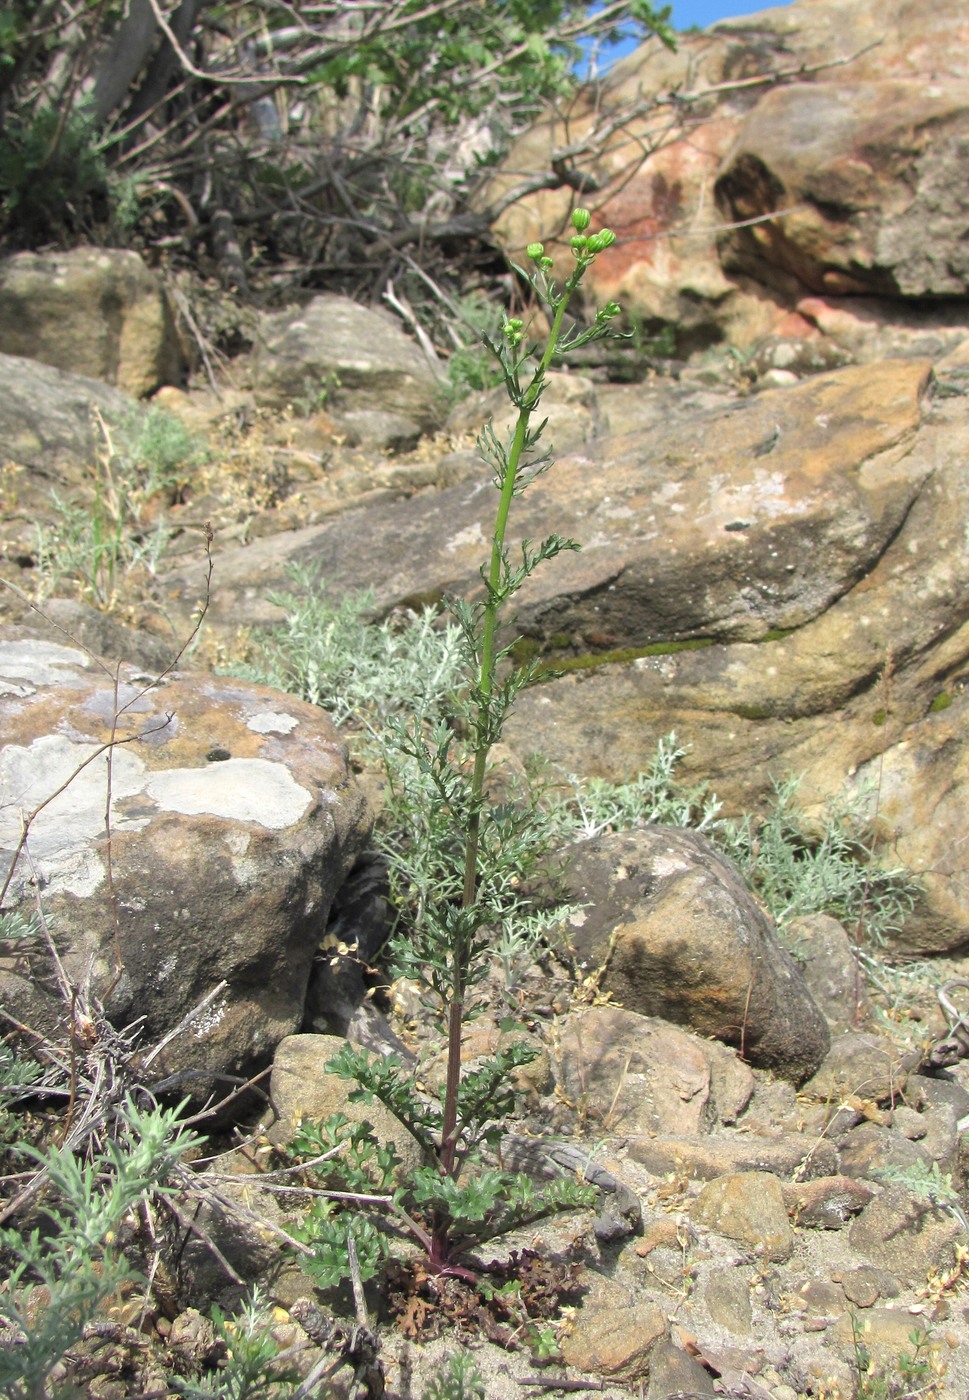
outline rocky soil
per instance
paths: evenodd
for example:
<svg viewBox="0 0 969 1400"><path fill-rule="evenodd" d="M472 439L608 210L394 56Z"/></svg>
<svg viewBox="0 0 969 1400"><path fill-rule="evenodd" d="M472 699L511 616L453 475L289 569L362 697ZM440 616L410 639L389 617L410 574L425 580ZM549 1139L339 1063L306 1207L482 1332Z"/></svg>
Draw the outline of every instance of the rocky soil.
<svg viewBox="0 0 969 1400"><path fill-rule="evenodd" d="M539 1049L501 1156L536 1174L577 1170L600 1189L597 1208L482 1252L547 1301L558 1352L543 1366L514 1327L469 1295L391 1284L368 1295L389 1396L419 1400L432 1361L458 1346L475 1353L489 1398L587 1388L620 1397L963 1397L969 1392L968 1029L966 677L969 673L969 338L964 285L965 7L808 0L629 58L566 124L536 127L510 159L519 170L629 108L589 165L604 193L596 217L622 233L597 294L627 300L649 330L676 325L677 355L628 382L629 356L554 375L545 399L557 464L519 503L518 536L575 535L583 551L561 556L523 592L515 626L548 675L520 698L506 733L512 767L628 782L672 729L686 749L682 776L716 791L725 812L762 811L774 784L794 773L816 831L826 802L847 797L864 810L880 854L919 877L915 906L881 949L868 940L865 913L848 928L818 912L778 930L728 859L703 834L658 826L588 835L562 862L576 913L511 995L497 969L467 1034L466 1063L495 1048L510 1010ZM269 1073L274 1109L216 1164L198 1230L178 1225L173 1267L144 1326L157 1355L212 1345L201 1313L259 1281L275 1304L279 1339L314 1365L321 1307L352 1317L350 1291L322 1299L277 1242L295 1213L263 1177L300 1113L359 1112L324 1066L341 1037L413 1057L429 1085L440 1075L441 1027L404 984L371 1009L356 964L328 965L338 944L375 959L386 925L380 878L368 856L376 779L318 708L227 675L283 617L291 566L317 567L334 599L369 587L379 618L476 590L492 502L474 437L491 414L502 432L503 394L450 392L441 371L388 314L322 294L262 318L247 307L253 348L216 377L189 370L161 280L128 251L78 250L8 259L0 269L0 573L0 849L14 872L3 907L26 909L42 889L69 983L102 998L116 1026L143 1014L161 1075ZM54 1037L64 1005L42 953L1 950L0 1007ZM202 444L149 489L129 447L161 407ZM554 227L565 194L547 192L513 204L498 231L508 249ZM645 91L690 113L689 130L654 151L634 109ZM123 526L117 551L95 557L83 521ZM110 1400L138 1389L101 1375L87 1393ZM33 821L24 855L21 818L67 784ZM724 224L759 223L702 234L707 208ZM117 743L110 785L98 756ZM643 160L628 179L629 141Z"/></svg>

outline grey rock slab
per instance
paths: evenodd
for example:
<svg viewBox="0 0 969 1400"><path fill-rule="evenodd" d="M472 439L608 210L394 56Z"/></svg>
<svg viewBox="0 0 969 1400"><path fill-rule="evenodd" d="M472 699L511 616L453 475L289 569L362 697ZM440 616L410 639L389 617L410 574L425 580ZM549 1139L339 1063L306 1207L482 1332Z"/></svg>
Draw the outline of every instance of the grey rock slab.
<svg viewBox="0 0 969 1400"><path fill-rule="evenodd" d="M374 410L408 420L418 432L439 426L444 416L442 387L415 344L390 314L369 309L339 295L318 295L303 306L270 315L263 320L249 372L262 402L282 407L295 401L325 401L327 409L337 416Z"/></svg>
<svg viewBox="0 0 969 1400"><path fill-rule="evenodd" d="M98 411L111 426L139 421L146 409L126 393L86 375L69 371L5 352L0 357L4 393L0 398L0 439L5 460L38 474L47 485L78 485L82 475L105 445L94 414Z"/></svg>

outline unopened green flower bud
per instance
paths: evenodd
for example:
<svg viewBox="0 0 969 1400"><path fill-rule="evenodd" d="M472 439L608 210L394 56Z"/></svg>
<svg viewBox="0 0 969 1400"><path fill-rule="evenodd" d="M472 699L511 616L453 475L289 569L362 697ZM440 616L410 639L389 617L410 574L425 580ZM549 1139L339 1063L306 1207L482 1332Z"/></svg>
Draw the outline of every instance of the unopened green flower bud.
<svg viewBox="0 0 969 1400"><path fill-rule="evenodd" d="M611 229L604 229L588 238L588 251L596 255L616 242L616 235Z"/></svg>
<svg viewBox="0 0 969 1400"><path fill-rule="evenodd" d="M611 300L598 314L604 319L610 319L620 314L621 308L617 302Z"/></svg>
<svg viewBox="0 0 969 1400"><path fill-rule="evenodd" d="M583 233L589 226L591 219L591 215L589 211L583 208L577 208L571 213L572 224L577 233Z"/></svg>
<svg viewBox="0 0 969 1400"><path fill-rule="evenodd" d="M554 265L553 260L554 259L544 256L539 259L539 265L543 271L551 271Z"/></svg>
<svg viewBox="0 0 969 1400"><path fill-rule="evenodd" d="M571 238L570 243L571 247L577 254L586 250L590 240L585 235L576 235Z"/></svg>
<svg viewBox="0 0 969 1400"><path fill-rule="evenodd" d="M527 247L526 252L528 257L533 260L537 261L541 259L544 252L544 248L542 242L532 242Z"/></svg>

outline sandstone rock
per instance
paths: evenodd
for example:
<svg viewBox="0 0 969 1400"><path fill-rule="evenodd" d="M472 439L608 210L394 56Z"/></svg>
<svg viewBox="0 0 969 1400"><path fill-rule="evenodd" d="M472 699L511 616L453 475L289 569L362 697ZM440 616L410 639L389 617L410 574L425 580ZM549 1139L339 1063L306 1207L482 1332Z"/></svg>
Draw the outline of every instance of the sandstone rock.
<svg viewBox="0 0 969 1400"><path fill-rule="evenodd" d="M582 1309L570 1334L563 1338L561 1349L566 1363L581 1371L624 1382L645 1381L649 1375L651 1350L667 1331L667 1316L652 1302L623 1307L587 1307Z"/></svg>
<svg viewBox="0 0 969 1400"><path fill-rule="evenodd" d="M887 298L857 296L843 297L808 295L796 301L795 315L821 336L807 339L811 355L820 355L822 345L826 356L841 355L859 363L887 358L924 357L935 359L957 350L969 334L969 303L956 299L930 304L919 302L912 305ZM778 343L785 344L785 337L777 336Z"/></svg>
<svg viewBox="0 0 969 1400"><path fill-rule="evenodd" d="M16 861L5 905L32 909L36 880L68 977L101 999L115 1026L143 1018L143 1044L167 1034L223 979L227 988L153 1061L157 1072L245 1073L266 1065L277 1042L300 1026L311 965L335 894L370 834L370 812L350 777L344 743L319 709L264 688L187 672L147 684L122 665L115 692L115 670L70 647L34 636L7 634L0 649L0 723L7 744L0 755L0 843L5 871ZM16 967L3 971L0 999L19 1018L51 1033L65 1010L52 990L47 955L31 950L29 979ZM21 813L34 811L25 851L17 860ZM109 837L105 832L111 742Z"/></svg>
<svg viewBox="0 0 969 1400"><path fill-rule="evenodd" d="M930 287L959 302L966 319L965 280L961 277L964 143L967 23L959 0L943 0L928 23L903 0L891 0L888 11L874 0L812 0L726 20L697 35L681 35L674 55L652 41L618 64L590 91L581 91L566 113L543 120L519 138L486 194L493 203L509 195L525 173L550 170L557 155L595 181L595 218L620 234L616 245L598 260L585 286L590 303L616 298L651 327L673 326L681 351L724 338L746 349L767 334L816 337L817 324L796 310L807 289L917 296ZM499 239L515 253L540 236L563 273L574 185L526 195L507 206L494 225ZM741 228L722 227L753 218L764 221Z"/></svg>
<svg viewBox="0 0 969 1400"><path fill-rule="evenodd" d="M713 1377L695 1358L669 1340L661 1340L654 1347L650 1355L649 1382L646 1394L647 1400L665 1400L669 1397L681 1396L685 1393L700 1396L716 1394Z"/></svg>
<svg viewBox="0 0 969 1400"><path fill-rule="evenodd" d="M279 407L295 402L314 402L323 394L329 412L339 426L344 414L356 439L380 446L412 445L420 433L439 425L444 413L440 386L415 345L389 314L371 310L342 297L322 294L296 310L281 312L265 318L250 372L262 402ZM360 416L377 412L379 420Z"/></svg>
<svg viewBox="0 0 969 1400"><path fill-rule="evenodd" d="M860 766L851 783L858 792L869 791L868 802L883 844L919 879L916 907L893 942L909 952L934 953L964 948L969 942L966 914L965 886L969 873L969 854L966 849L964 812L969 791L969 747L966 742L966 723L969 712L969 696L960 693L962 680L939 689L933 703L938 708L907 730L905 737L878 758Z"/></svg>
<svg viewBox="0 0 969 1400"><path fill-rule="evenodd" d="M778 628L801 627L816 618L876 563L912 506L934 464L912 450L928 366L895 362L823 376L790 391L770 391L744 404L669 423L660 453L639 432L593 444L585 453L563 458L521 498L511 527L518 538L540 539L551 529L580 541L581 553L565 552L536 574L521 592L517 623L531 640L552 645L557 659L590 662L621 649L677 648L687 640L761 641ZM286 563L325 561L327 583L336 595L371 583L381 610L411 599L476 589L493 522L494 495L481 489L486 470L480 478L428 495L344 513L339 521L294 532L287 538L219 554L214 615L238 602L240 591L282 583ZM795 713L824 708L858 681L827 675L822 658L812 695L796 703ZM790 713L792 683L779 675L767 685L762 704L771 713ZM728 674L705 709L744 707L745 700Z"/></svg>
<svg viewBox="0 0 969 1400"><path fill-rule="evenodd" d="M104 381L138 398L147 395L164 383L177 383L183 373L183 360L163 282L132 250L79 247L68 251L14 254L0 262L0 341L6 355L25 357L76 374Z"/></svg>
<svg viewBox="0 0 969 1400"><path fill-rule="evenodd" d="M911 444L908 466L917 472L934 463L899 533L868 575L817 618L783 638L755 647L737 643L643 657L637 661L569 675L520 696L506 736L522 754L538 753L566 770L623 779L647 766L659 738L675 727L678 739L691 747L681 768L684 780L706 778L730 808L754 806L765 794L771 775L803 774L802 797L836 793L850 772L904 738L909 725L920 722L940 694L955 698L969 657L965 599L969 596L969 560L961 541L969 515L969 490L958 444L964 436L965 399L934 399L924 425ZM969 922L945 889L950 887L944 861L939 879L927 881L912 935L923 925L927 944L943 930L949 947L969 936ZM934 838L931 812L926 812L915 839L930 844ZM874 762L864 775L871 781L879 766ZM882 827L887 841L899 824ZM947 858L959 870L955 849Z"/></svg>
<svg viewBox="0 0 969 1400"><path fill-rule="evenodd" d="M750 1294L750 1281L740 1270L718 1269L711 1272L705 1282L703 1293L703 1301L713 1321L728 1331L744 1337L750 1333L752 1321L752 1310Z"/></svg>
<svg viewBox="0 0 969 1400"><path fill-rule="evenodd" d="M967 213L962 194L969 86L965 81L926 85L923 79L847 82L838 80L795 83L766 92L742 122L715 183L716 199L726 222L737 224L782 211L777 217L729 231L719 242L724 271L752 275L786 289L790 275L801 285L819 293L965 298L965 270L958 252Z"/></svg>
<svg viewBox="0 0 969 1400"><path fill-rule="evenodd" d="M770 1173L757 1171L728 1174L706 1184L690 1206L690 1217L694 1224L709 1229L746 1245L769 1260L783 1261L789 1258L794 1248L794 1234L790 1226L780 1181Z"/></svg>
<svg viewBox="0 0 969 1400"><path fill-rule="evenodd" d="M798 1289L796 1299L798 1306L803 1309L809 1319L823 1325L830 1324L842 1311L844 1303L844 1294L840 1287L833 1282L811 1279Z"/></svg>
<svg viewBox="0 0 969 1400"><path fill-rule="evenodd" d="M945 1169L958 1151L959 1123L969 1115L969 1094L961 1084L943 1075L933 1076L909 1074L906 1087L906 1101L917 1110L924 1129L920 1139L932 1158Z"/></svg>
<svg viewBox="0 0 969 1400"><path fill-rule="evenodd" d="M711 1180L728 1173L767 1171L779 1177L787 1178L799 1173L809 1178L837 1172L839 1163L837 1151L832 1143L822 1140L808 1149L804 1136L792 1133L779 1134L711 1133L701 1138L673 1137L659 1134L654 1137L637 1137L629 1142L629 1155L658 1177L673 1174L696 1180Z"/></svg>
<svg viewBox="0 0 969 1400"><path fill-rule="evenodd" d="M895 1047L891 1041L874 1033L846 1032L833 1040L823 1063L815 1074L801 1089L804 1096L832 1104L849 1098L876 1103L890 1103L904 1092L906 1079Z"/></svg>
<svg viewBox="0 0 969 1400"><path fill-rule="evenodd" d="M703 776L731 810L757 805L777 778L800 773L807 802L839 792L848 774L900 742L942 695L956 701L969 656L969 557L963 547L969 504L964 458L967 401L960 389L923 395L924 371L908 362L838 371L795 388L690 417L688 400L675 400L676 424L655 451L644 433L592 444L584 454L561 462L522 499L521 532L535 538L552 527L586 542L584 554L555 560L524 598L519 622L569 673L519 696L506 736L522 757L536 754L567 771L625 779L649 766L658 739L674 728L689 750L682 776ZM490 528L488 494L474 477L440 492L348 512L338 520L218 554L212 617L223 626L278 618L264 594L281 583L285 564L323 559L335 595L373 582L380 610L475 587ZM969 918L953 898L944 860L916 912L930 942L942 928L949 947L969 938ZM165 579L187 613L198 597L200 570ZM853 479L853 514L840 508L845 478ZM935 840L931 818L918 826L922 843ZM826 533L832 548L844 528L834 555L815 545ZM742 500L734 496L733 481L747 481ZM792 632L768 630L800 621Z"/></svg>
<svg viewBox="0 0 969 1400"><path fill-rule="evenodd" d="M578 156L577 166L601 187L595 199L597 219L620 234L617 246L596 262L587 281L586 296L598 305L614 296L651 327L664 323L676 326L679 350L709 343L729 325L738 339L751 338L770 326L771 308L765 299L746 294L722 271L716 251L714 220L709 217L713 184L721 159L730 146L744 102L727 99L717 111L709 101L691 109L683 127L671 133L667 103L654 104L649 98L721 82L736 57L714 38L701 44L684 37L673 55L654 41L614 67L593 93L580 93L563 121L557 116L539 123L515 142L503 167L492 180L484 197L494 204L520 183L522 173L548 169L558 147L580 148L600 119L614 118L614 129ZM534 193L511 204L499 217L494 228L500 242L517 256L531 240L541 237L563 275L572 259L566 253L569 209L575 198L572 190L561 188ZM688 230L688 236L670 239L666 234ZM691 139L702 125L701 140Z"/></svg>
<svg viewBox="0 0 969 1400"><path fill-rule="evenodd" d="M840 1229L870 1201L874 1193L872 1188L847 1176L818 1176L814 1179L783 1186L784 1201L795 1223L802 1228L827 1229Z"/></svg>
<svg viewBox="0 0 969 1400"><path fill-rule="evenodd" d="M787 944L792 949L809 991L827 1021L832 1032L840 1033L855 1029L870 1013L866 976L846 931L837 920L826 914L816 914L791 920L786 929Z"/></svg>
<svg viewBox="0 0 969 1400"><path fill-rule="evenodd" d="M636 1139L658 1132L703 1133L718 1121L732 1121L750 1096L751 1072L723 1048L659 1021L606 1005L570 1015L558 1030L557 1069L561 1090L582 1116L610 1132Z"/></svg>
<svg viewBox="0 0 969 1400"><path fill-rule="evenodd" d="M884 1170L905 1170L920 1165L928 1166L931 1160L929 1153L919 1144L880 1124L868 1122L854 1127L841 1137L838 1144L842 1171L849 1177L877 1180Z"/></svg>
<svg viewBox="0 0 969 1400"><path fill-rule="evenodd" d="M920 1320L902 1309L880 1308L869 1308L854 1329L848 1313L839 1318L832 1330L834 1336L850 1356L855 1350L856 1340L868 1350L874 1365L896 1369L903 1353L912 1357L914 1349L911 1338L913 1330L926 1335L920 1359L945 1362L945 1342L941 1336L935 1335Z"/></svg>
<svg viewBox="0 0 969 1400"><path fill-rule="evenodd" d="M953 1262L957 1245L964 1242L965 1230L951 1214L901 1186L892 1186L875 1197L850 1227L849 1238L851 1246L880 1268L887 1270L912 1288L923 1284L931 1270L947 1267Z"/></svg>
<svg viewBox="0 0 969 1400"><path fill-rule="evenodd" d="M899 1283L892 1274L869 1265L863 1265L858 1267L838 1273L838 1281L848 1301L861 1308L872 1308L880 1298L889 1299L897 1297L900 1291Z"/></svg>
<svg viewBox="0 0 969 1400"><path fill-rule="evenodd" d="M405 1173L423 1164L422 1153L416 1141L403 1125L378 1100L368 1104L353 1101L348 1097L356 1085L325 1070L326 1064L337 1054L344 1042L338 1035L296 1034L285 1037L276 1048L270 1083L272 1097L280 1116L269 1136L279 1144L291 1140L293 1127L303 1118L320 1121L339 1111L354 1123L370 1121L380 1142L393 1144Z"/></svg>
<svg viewBox="0 0 969 1400"><path fill-rule="evenodd" d="M568 901L584 906L569 921L564 935L581 969L606 966L601 985L629 1010L660 1017L737 1046L749 1060L799 1082L816 1070L829 1046L828 1030L790 955L780 946L773 929L730 862L699 832L648 826L641 830L606 835L575 844L563 857L562 889Z"/></svg>

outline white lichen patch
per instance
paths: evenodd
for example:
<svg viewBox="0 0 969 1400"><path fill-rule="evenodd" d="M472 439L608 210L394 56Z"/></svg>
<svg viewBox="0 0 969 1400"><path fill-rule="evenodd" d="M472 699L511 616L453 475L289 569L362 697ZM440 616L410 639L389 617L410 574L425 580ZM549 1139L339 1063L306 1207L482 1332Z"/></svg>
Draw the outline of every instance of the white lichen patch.
<svg viewBox="0 0 969 1400"><path fill-rule="evenodd" d="M192 1022L192 1036L197 1040L201 1039L218 1026L225 1017L228 1009L228 1002L224 999L213 1006L202 1011Z"/></svg>
<svg viewBox="0 0 969 1400"><path fill-rule="evenodd" d="M87 897L99 888L106 876L103 858L96 845L105 835L109 756L97 744L73 742L67 735L55 734L35 739L29 746L7 745L0 753L0 849L13 853L20 843L24 820L29 820L27 850L47 889ZM313 801L310 791L299 785L284 765L260 759L236 759L198 769L147 770L142 760L128 747L117 746L110 757L111 829L115 834L141 830L150 823L154 810L220 817L231 822L251 822L276 831L292 825L304 815ZM246 843L234 854L239 864L236 877L245 885L253 879ZM31 865L22 858L17 874L22 883L30 877Z"/></svg>
<svg viewBox="0 0 969 1400"><path fill-rule="evenodd" d="M80 650L32 638L0 642L0 694L30 695L45 685L58 685L72 682L89 667L89 658Z"/></svg>
<svg viewBox="0 0 969 1400"><path fill-rule="evenodd" d="M297 727L299 722L295 717L288 714L269 711L265 711L252 716L247 722L247 728L255 733L264 734L274 733L287 734Z"/></svg>
<svg viewBox="0 0 969 1400"><path fill-rule="evenodd" d="M161 809L188 815L210 815L242 822L253 822L269 829L279 830L294 824L305 814L312 801L310 792L297 783L288 769L282 764L263 759L231 759L205 768L168 770L152 773L145 785L145 792Z"/></svg>
<svg viewBox="0 0 969 1400"><path fill-rule="evenodd" d="M176 969L177 961L175 954L169 954L158 962L155 971L155 982L160 985L169 979Z"/></svg>
<svg viewBox="0 0 969 1400"><path fill-rule="evenodd" d="M20 840L23 820L38 812L30 823L28 842L30 855L50 887L85 897L100 885L105 873L101 857L89 849L90 842L103 835L108 779L108 755L99 753L96 744L73 742L65 735L50 735L35 740L28 746L8 745L0 754L0 846L13 850ZM147 821L126 816L113 804L142 790L144 766L127 748L115 749L111 766L112 824L115 830L140 829Z"/></svg>
<svg viewBox="0 0 969 1400"><path fill-rule="evenodd" d="M476 521L455 533L445 545L446 550L451 554L467 547L476 547L485 543L482 527L480 521Z"/></svg>
<svg viewBox="0 0 969 1400"><path fill-rule="evenodd" d="M669 852L659 857L653 862L653 874L659 878L675 874L690 869L689 861L682 857Z"/></svg>

